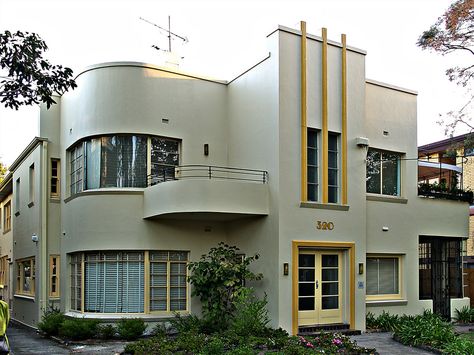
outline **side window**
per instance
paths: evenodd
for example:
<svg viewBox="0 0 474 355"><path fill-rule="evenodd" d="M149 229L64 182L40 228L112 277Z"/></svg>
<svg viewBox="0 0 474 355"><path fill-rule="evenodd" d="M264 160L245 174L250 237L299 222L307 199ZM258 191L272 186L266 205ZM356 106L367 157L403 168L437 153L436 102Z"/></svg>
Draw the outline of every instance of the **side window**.
<svg viewBox="0 0 474 355"><path fill-rule="evenodd" d="M401 180L400 167L401 154L392 152L382 151L370 148L369 149L367 157L366 174L366 192L369 193L394 196L400 196L401 192L400 183Z"/></svg>
<svg viewBox="0 0 474 355"><path fill-rule="evenodd" d="M51 159L50 184L50 197L54 199L59 199L60 197L60 160L58 159Z"/></svg>

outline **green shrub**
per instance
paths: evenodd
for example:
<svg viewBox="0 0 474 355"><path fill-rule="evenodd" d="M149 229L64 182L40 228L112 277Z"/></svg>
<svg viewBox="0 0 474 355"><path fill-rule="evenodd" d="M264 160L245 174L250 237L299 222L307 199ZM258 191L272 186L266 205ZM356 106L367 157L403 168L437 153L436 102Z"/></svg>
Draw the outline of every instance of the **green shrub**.
<svg viewBox="0 0 474 355"><path fill-rule="evenodd" d="M474 320L474 309L472 309L468 306L463 306L460 310L456 309L455 312L455 321L459 323L472 323Z"/></svg>
<svg viewBox="0 0 474 355"><path fill-rule="evenodd" d="M175 353L174 348L174 344L161 337L154 337L152 338L144 339L131 343L129 343L125 346L124 351L126 354L147 355L171 355Z"/></svg>
<svg viewBox="0 0 474 355"><path fill-rule="evenodd" d="M471 340L462 338L463 337L458 337L453 341L446 344L442 347L443 352L447 354L474 354L474 344Z"/></svg>
<svg viewBox="0 0 474 355"><path fill-rule="evenodd" d="M59 331L59 335L68 339L75 340L81 340L93 338L97 335L98 331L99 320L94 319L74 318L70 318L72 319L67 319L63 322Z"/></svg>
<svg viewBox="0 0 474 355"><path fill-rule="evenodd" d="M228 324L235 310L235 305L233 301L239 291L244 288L244 280L259 280L264 276L250 272L249 265L258 259L258 255L243 258L239 252L239 248L220 242L217 247L211 248L207 255L202 255L200 260L196 262L190 262L188 267L192 274L188 279L193 287L192 292L192 296L198 296L202 304L204 318L206 326L211 331L220 331L227 328Z"/></svg>
<svg viewBox="0 0 474 355"><path fill-rule="evenodd" d="M111 324L107 324L103 325L99 325L98 328L98 332L99 338L104 339L110 339L114 338L117 332L117 330L115 326Z"/></svg>
<svg viewBox="0 0 474 355"><path fill-rule="evenodd" d="M167 333L167 331L166 327L164 323L157 323L154 327L151 334L157 337L165 337Z"/></svg>
<svg viewBox="0 0 474 355"><path fill-rule="evenodd" d="M263 300L258 299L255 295L253 290L249 288L244 288L237 293L234 300L235 308L235 312L232 318L230 326L230 330L234 331L237 335L244 336L260 336L264 334L267 328L269 321L268 312L266 308L267 304L267 295L264 296Z"/></svg>
<svg viewBox="0 0 474 355"><path fill-rule="evenodd" d="M65 317L59 310L54 308L49 308L51 309L46 310L42 316L41 320L38 324L38 329L48 335L59 335L59 330L61 326L65 319Z"/></svg>
<svg viewBox="0 0 474 355"><path fill-rule="evenodd" d="M143 319L141 318L132 318L128 319L123 317L119 322L117 326L117 331L121 339L130 340L134 340L138 338L143 334L147 327Z"/></svg>
<svg viewBox="0 0 474 355"><path fill-rule="evenodd" d="M376 319L376 324L378 328L379 329L383 331L394 331L399 322L399 318L398 315L391 315L390 313L383 311L381 315L379 315Z"/></svg>
<svg viewBox="0 0 474 355"><path fill-rule="evenodd" d="M192 314L184 316L176 312L174 318L170 320L171 325L173 329L179 333L186 332L184 333L192 332L197 333L201 331L203 326L203 322L195 315Z"/></svg>
<svg viewBox="0 0 474 355"><path fill-rule="evenodd" d="M175 348L174 346L175 351L183 351L186 353L200 353L208 340L208 338L205 334L199 333L189 332L191 333L180 333L175 341Z"/></svg>
<svg viewBox="0 0 474 355"><path fill-rule="evenodd" d="M219 337L212 337L203 347L201 353L204 355L218 355L225 354L225 344L223 340Z"/></svg>
<svg viewBox="0 0 474 355"><path fill-rule="evenodd" d="M374 329L379 329L378 326L378 324L375 316L372 312L368 312L366 315L366 328L369 329L373 330Z"/></svg>

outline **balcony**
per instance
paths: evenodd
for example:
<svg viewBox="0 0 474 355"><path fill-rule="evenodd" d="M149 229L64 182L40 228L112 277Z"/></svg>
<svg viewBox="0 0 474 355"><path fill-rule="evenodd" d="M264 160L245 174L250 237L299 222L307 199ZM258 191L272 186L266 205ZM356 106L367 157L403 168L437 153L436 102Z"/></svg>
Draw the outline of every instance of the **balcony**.
<svg viewBox="0 0 474 355"><path fill-rule="evenodd" d="M268 195L268 175L267 171L216 166L197 165L171 166L160 165L154 168L148 179L148 185L144 193L144 219L162 218L171 219L182 219L226 221L247 217L268 215L269 208Z"/></svg>
<svg viewBox="0 0 474 355"><path fill-rule="evenodd" d="M463 171L462 167L441 162L426 161L420 160L418 162L418 195L426 197L461 201L473 203L473 192L462 188L463 178Z"/></svg>

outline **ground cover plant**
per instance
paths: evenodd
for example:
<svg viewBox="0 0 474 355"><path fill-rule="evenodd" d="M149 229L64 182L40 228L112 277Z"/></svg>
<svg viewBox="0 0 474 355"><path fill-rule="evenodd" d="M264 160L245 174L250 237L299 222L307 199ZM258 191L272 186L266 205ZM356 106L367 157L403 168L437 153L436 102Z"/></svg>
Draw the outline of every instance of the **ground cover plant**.
<svg viewBox="0 0 474 355"><path fill-rule="evenodd" d="M178 314L170 321L170 326L165 329L161 324L154 329L155 336L128 344L125 348L125 353L132 354L201 354L205 355L218 354L244 355L261 354L301 355L322 353L355 354L375 353L375 349L367 349L359 346L348 338L340 334L324 333L314 337L301 337L291 336L283 329L272 329L269 325L266 294L260 297L253 288L245 286L247 282L260 280L263 276L252 272L248 266L258 259L258 255L247 257L242 255L237 247L220 243L217 247L213 248L198 261L189 263L189 269L192 273L189 280L193 287L193 295L200 298L203 308L202 318L192 315L185 316Z"/></svg>
<svg viewBox="0 0 474 355"><path fill-rule="evenodd" d="M395 315L391 315L385 312L377 317L369 312L367 315L367 328L394 332L394 338L403 344L413 346L423 346L438 350L444 354L474 354L474 345L473 338L466 336L461 336L456 334L452 324L445 321L438 315L426 309L421 315L405 315L399 316ZM469 309L462 309L457 314L457 322L461 319L465 319L469 321Z"/></svg>

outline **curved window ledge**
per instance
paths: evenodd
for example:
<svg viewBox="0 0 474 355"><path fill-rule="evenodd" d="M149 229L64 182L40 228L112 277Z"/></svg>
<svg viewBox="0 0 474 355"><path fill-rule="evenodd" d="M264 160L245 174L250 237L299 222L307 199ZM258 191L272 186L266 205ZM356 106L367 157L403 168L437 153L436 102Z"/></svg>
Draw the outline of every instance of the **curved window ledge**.
<svg viewBox="0 0 474 355"><path fill-rule="evenodd" d="M101 195L143 195L144 191L144 188L106 188L102 189L98 189L90 190L83 191L67 198L63 201L66 203L70 202L76 198L84 196Z"/></svg>
<svg viewBox="0 0 474 355"><path fill-rule="evenodd" d="M366 306L396 306L407 305L408 301L405 299L400 299L396 300L374 300L366 301Z"/></svg>
<svg viewBox="0 0 474 355"><path fill-rule="evenodd" d="M33 296L24 295L20 294L14 294L14 297L17 298L33 301L35 301L35 297Z"/></svg>
<svg viewBox="0 0 474 355"><path fill-rule="evenodd" d="M127 314L111 314L89 313L82 313L73 311L65 312L65 316L76 318L98 319L103 320L119 320L125 318L129 319L138 317L148 321L160 320L174 318L174 313L166 314L145 314L141 313ZM188 315L190 312L180 312L181 315Z"/></svg>
<svg viewBox="0 0 474 355"><path fill-rule="evenodd" d="M369 201L374 201L383 202L394 203L407 204L408 200L409 199L401 197L395 196L389 196L381 195L367 194L366 196L366 200Z"/></svg>
<svg viewBox="0 0 474 355"><path fill-rule="evenodd" d="M326 204L315 202L300 202L300 208L307 208L322 209L331 210L348 211L350 206L348 205L330 204Z"/></svg>

